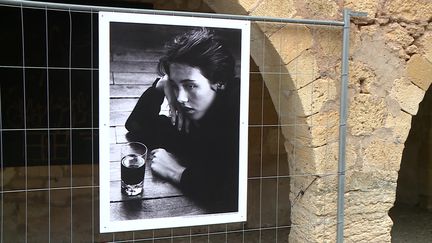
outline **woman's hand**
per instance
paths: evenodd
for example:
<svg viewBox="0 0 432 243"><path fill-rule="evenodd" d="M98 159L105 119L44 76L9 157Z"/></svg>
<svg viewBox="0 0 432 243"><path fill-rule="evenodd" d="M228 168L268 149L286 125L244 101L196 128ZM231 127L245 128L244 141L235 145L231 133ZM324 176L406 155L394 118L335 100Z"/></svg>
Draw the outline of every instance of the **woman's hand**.
<svg viewBox="0 0 432 243"><path fill-rule="evenodd" d="M151 161L150 166L153 172L154 172L161 177L171 181L177 184L181 183L180 182L181 178L183 172L186 168L180 165L180 164L176 157L172 154L161 148L151 150L151 155L150 159Z"/></svg>
<svg viewBox="0 0 432 243"><path fill-rule="evenodd" d="M172 81L171 83L168 79L168 75L165 75L160 79L156 85L156 89L163 91L168 102L169 106L169 112L171 120L171 124L172 122L173 126L176 126L179 131L185 131L187 134L189 131L189 126L190 122L188 118L185 116L183 111L180 105L177 101L177 98L174 91L175 89L173 86Z"/></svg>

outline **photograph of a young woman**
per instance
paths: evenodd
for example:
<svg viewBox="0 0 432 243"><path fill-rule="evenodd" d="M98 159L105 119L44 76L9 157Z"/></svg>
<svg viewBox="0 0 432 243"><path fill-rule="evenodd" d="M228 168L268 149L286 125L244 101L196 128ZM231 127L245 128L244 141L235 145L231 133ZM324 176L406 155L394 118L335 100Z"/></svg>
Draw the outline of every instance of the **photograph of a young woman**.
<svg viewBox="0 0 432 243"><path fill-rule="evenodd" d="M128 139L141 142L149 147L148 162L153 174L173 184L182 190L185 194L205 207L209 213L228 212L234 212L238 210L239 177L239 139L240 81L235 72L236 61L223 39L218 33L210 28L194 27L171 38L164 46L164 53L157 66L159 76L150 87L143 93L127 120L125 126L128 131ZM169 107L169 115L160 115L160 108L165 97L168 101Z"/></svg>

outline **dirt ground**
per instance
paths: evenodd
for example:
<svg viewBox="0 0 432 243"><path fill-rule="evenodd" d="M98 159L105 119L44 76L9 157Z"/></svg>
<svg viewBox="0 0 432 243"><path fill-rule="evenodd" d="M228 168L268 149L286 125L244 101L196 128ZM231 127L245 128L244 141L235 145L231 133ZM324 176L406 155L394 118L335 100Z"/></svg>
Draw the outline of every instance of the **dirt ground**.
<svg viewBox="0 0 432 243"><path fill-rule="evenodd" d="M397 205L390 210L389 214L392 219L394 223L391 233L392 239L391 243L428 243L432 242L432 212L416 207L405 205Z"/></svg>

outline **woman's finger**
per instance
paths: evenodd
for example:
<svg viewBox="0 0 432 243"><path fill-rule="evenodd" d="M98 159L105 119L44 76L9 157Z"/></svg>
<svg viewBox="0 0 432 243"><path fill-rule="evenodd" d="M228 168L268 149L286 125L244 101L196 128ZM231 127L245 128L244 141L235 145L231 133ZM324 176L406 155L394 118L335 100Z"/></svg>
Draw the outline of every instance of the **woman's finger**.
<svg viewBox="0 0 432 243"><path fill-rule="evenodd" d="M170 115L171 123L174 127L176 120L176 112L173 106L171 104L169 109Z"/></svg>
<svg viewBox="0 0 432 243"><path fill-rule="evenodd" d="M183 118L183 113L181 112L177 112L177 127L178 131L181 131L183 127L184 117Z"/></svg>

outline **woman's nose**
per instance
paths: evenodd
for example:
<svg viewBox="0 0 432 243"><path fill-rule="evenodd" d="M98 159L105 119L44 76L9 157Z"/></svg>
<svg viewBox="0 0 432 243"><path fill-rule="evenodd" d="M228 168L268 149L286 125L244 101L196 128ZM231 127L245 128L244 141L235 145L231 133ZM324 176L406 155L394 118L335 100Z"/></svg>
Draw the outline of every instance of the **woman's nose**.
<svg viewBox="0 0 432 243"><path fill-rule="evenodd" d="M177 101L180 103L186 103L188 101L187 94L184 90L185 89L180 88L178 92Z"/></svg>

